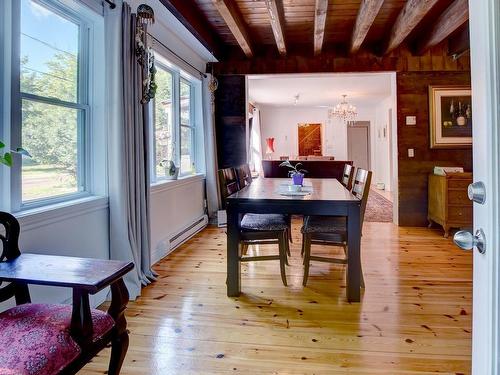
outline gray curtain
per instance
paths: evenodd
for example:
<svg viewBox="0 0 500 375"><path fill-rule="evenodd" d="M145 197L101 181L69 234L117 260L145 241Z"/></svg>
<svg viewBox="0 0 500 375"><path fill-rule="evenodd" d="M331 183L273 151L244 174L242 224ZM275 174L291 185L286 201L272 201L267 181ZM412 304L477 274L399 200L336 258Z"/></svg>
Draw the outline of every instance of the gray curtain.
<svg viewBox="0 0 500 375"><path fill-rule="evenodd" d="M206 190L208 215L210 219L210 222L217 222L217 212L219 208L219 197L217 167L217 157L216 140L214 116L212 100L212 94L208 87L212 75L208 74L203 79L203 105L204 127L205 151L206 177Z"/></svg>
<svg viewBox="0 0 500 375"><path fill-rule="evenodd" d="M135 269L127 275L125 279L131 298L135 299L141 293L141 285L146 285L156 278L151 269L150 228L149 206L150 202L149 190L150 180L148 163L149 121L148 105L141 104L142 92L142 80L144 68L138 64L135 52L135 34L136 18L128 4L123 3L120 20L113 20L115 31L121 37L117 40L109 38L108 43L114 42L118 45L108 45L107 55L111 55L107 64L111 82L109 89L110 100L113 107L109 108L108 171L109 181L110 221L110 258L135 262Z"/></svg>

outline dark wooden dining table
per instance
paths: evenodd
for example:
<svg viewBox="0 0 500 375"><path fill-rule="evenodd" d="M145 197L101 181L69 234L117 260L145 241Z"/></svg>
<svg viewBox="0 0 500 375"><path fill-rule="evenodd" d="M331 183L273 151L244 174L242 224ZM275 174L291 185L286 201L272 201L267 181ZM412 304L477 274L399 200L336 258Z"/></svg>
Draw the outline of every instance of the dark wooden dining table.
<svg viewBox="0 0 500 375"><path fill-rule="evenodd" d="M348 247L347 282L346 294L349 302L360 302L360 290L361 274L360 253L361 231L360 223L361 201L353 195L337 179L305 179L304 184L312 193L304 196L295 196L281 195L291 179L277 178L257 178L253 183L227 198L227 296L234 297L240 295L241 289L241 281L240 262L241 252L239 244L239 236L241 219L245 213L310 215L331 216L345 216L347 220L347 243Z"/></svg>

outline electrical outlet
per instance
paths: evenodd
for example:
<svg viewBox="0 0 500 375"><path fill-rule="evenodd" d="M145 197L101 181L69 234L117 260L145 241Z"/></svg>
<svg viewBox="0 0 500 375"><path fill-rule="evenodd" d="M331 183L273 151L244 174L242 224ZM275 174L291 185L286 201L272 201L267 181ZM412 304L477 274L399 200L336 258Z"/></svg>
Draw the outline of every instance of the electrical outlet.
<svg viewBox="0 0 500 375"><path fill-rule="evenodd" d="M409 158L413 158L415 156L414 154L414 150L415 149L411 148L409 149L408 150L408 156Z"/></svg>

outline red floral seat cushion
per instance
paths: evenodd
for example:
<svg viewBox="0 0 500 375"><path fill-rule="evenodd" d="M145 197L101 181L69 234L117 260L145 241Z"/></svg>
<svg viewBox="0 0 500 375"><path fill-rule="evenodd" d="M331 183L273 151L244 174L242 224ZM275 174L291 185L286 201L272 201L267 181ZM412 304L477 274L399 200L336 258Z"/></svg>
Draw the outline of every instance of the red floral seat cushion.
<svg viewBox="0 0 500 375"><path fill-rule="evenodd" d="M77 343L72 339L69 333L72 305L36 304L24 304L0 313L0 341L2 345L0 351L0 375L42 375L57 374L76 358L80 354L81 350ZM91 310L94 330L93 337L94 341L98 340L114 326L114 321L107 313L97 310Z"/></svg>

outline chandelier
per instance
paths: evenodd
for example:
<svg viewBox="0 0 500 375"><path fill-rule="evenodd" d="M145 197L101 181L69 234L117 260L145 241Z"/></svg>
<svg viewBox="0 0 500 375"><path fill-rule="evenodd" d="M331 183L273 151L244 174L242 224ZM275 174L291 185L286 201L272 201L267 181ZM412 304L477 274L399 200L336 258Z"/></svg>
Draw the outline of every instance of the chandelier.
<svg viewBox="0 0 500 375"><path fill-rule="evenodd" d="M343 98L341 102L337 104L334 108L329 111L329 116L341 119L345 122L349 122L354 121L357 115L357 110L355 106L348 103L346 99L347 95L342 95Z"/></svg>

